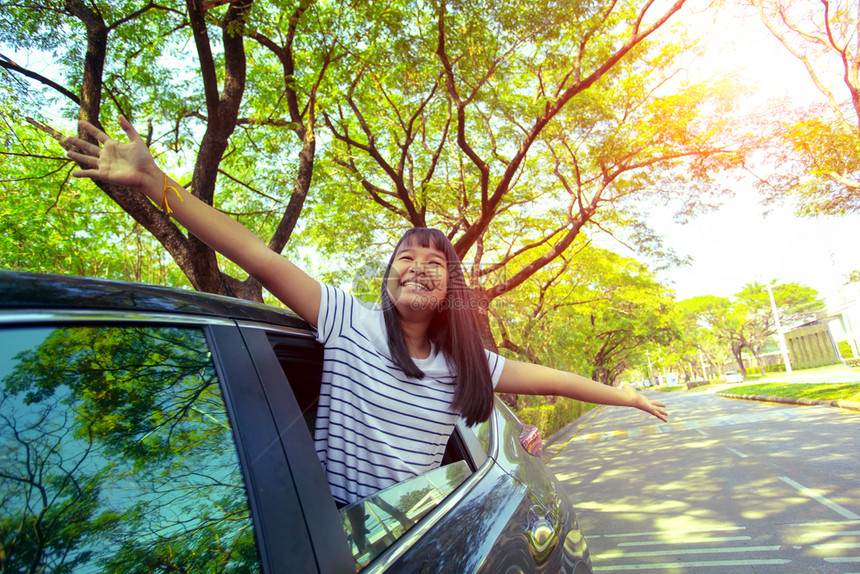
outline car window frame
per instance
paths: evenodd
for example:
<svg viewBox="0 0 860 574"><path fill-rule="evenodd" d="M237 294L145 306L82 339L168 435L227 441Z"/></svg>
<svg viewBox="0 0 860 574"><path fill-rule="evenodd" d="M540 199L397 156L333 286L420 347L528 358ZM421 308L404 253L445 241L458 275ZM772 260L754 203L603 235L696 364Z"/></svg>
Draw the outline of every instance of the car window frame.
<svg viewBox="0 0 860 574"><path fill-rule="evenodd" d="M468 426L462 418L458 420L455 429L464 447L471 458L470 463L475 471L485 464L490 455L492 447L492 442L494 423L492 422L494 418L494 408L489 418L486 422L489 426L490 446L486 449L482 445L475 431L472 427Z"/></svg>
<svg viewBox="0 0 860 574"><path fill-rule="evenodd" d="M266 553L268 571L275 572L316 571L323 572L313 547L313 537L308 533L306 515L302 508L301 493L297 487L287 454L281 445L279 432L262 378L250 353L240 327L232 320L229 325L211 325L207 328L212 337L213 355L219 374L223 373L222 391L237 434L237 443L241 442L240 455L244 467L252 514L259 517L258 545L261 554Z"/></svg>
<svg viewBox="0 0 860 574"><path fill-rule="evenodd" d="M354 563L335 503L328 487L328 483L316 453L311 436L285 374L269 341L269 334L300 338L304 340L316 340L312 332L294 328L247 322L239 322L239 328L261 380L284 453L288 461L305 519L305 523L321 572L341 572L354 570Z"/></svg>

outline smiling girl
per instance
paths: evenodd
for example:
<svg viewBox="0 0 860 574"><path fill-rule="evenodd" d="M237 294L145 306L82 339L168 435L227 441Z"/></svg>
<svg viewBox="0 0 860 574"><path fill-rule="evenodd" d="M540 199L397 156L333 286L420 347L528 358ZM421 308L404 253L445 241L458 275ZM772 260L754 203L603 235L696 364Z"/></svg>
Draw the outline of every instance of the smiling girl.
<svg viewBox="0 0 860 574"><path fill-rule="evenodd" d="M504 358L483 348L461 264L448 238L438 230L422 228L408 230L394 249L381 286L381 306L369 307L340 289L319 283L282 256L274 252L240 223L194 197L157 167L144 142L126 119L120 116L120 125L130 140L121 144L85 120L79 125L103 145L99 147L74 137L68 140L82 152L69 152L70 157L86 168L73 175L139 189L203 242L241 266L271 293L317 329L317 338L325 347L321 393L316 421L315 446L336 501L346 505L439 465L457 418L462 416L469 425L488 419L493 407L493 392L563 396L598 404L633 406L666 421L665 406L638 393L633 387L613 388L572 373Z"/></svg>

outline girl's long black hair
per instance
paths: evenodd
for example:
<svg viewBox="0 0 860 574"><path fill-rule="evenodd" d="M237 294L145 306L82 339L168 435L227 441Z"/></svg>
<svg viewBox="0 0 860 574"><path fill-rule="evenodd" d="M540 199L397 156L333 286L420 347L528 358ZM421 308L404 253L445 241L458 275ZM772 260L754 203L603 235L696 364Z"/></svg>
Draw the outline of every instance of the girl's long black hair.
<svg viewBox="0 0 860 574"><path fill-rule="evenodd" d="M422 379L425 375L417 366L410 355L404 341L398 318L398 313L389 295L387 286L394 258L401 246L417 246L439 250L446 258L448 279L446 300L440 303L429 329L428 336L438 351L443 353L455 378L455 391L452 407L462 415L468 425L487 420L493 409L493 387L488 362L474 314L475 308L470 290L466 284L461 262L449 239L440 230L429 228L411 228L403 235L394 250L387 266L381 289L381 301L387 333L388 345L393 361L410 377Z"/></svg>

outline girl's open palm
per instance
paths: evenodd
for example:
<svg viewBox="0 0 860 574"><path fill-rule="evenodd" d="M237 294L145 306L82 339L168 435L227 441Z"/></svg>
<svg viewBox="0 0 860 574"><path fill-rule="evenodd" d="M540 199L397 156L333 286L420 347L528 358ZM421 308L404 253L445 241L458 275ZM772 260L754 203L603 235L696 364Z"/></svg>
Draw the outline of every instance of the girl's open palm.
<svg viewBox="0 0 860 574"><path fill-rule="evenodd" d="M627 385L623 385L622 390L627 393L630 398L630 405L652 415L657 417L666 422L668 418L668 414L664 403L653 400L640 393L632 386Z"/></svg>
<svg viewBox="0 0 860 574"><path fill-rule="evenodd" d="M129 143L120 143L87 121L81 120L79 125L101 143L102 147L90 143L76 137L68 138L68 142L80 149L82 153L69 151L67 156L88 168L72 173L76 177L96 179L115 184L141 188L148 184L158 169L145 143L126 118L120 116L119 122L129 139Z"/></svg>

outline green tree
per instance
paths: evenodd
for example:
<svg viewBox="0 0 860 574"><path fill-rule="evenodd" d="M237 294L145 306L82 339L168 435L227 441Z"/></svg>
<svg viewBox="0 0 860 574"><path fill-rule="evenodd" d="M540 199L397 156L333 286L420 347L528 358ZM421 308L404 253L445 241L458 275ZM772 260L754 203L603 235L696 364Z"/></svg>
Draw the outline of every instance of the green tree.
<svg viewBox="0 0 860 574"><path fill-rule="evenodd" d="M46 134L29 123L17 124L10 122L12 115L0 112L6 120L6 147L0 153L0 195L0 268L124 279L160 284L186 284L172 260L148 233L124 214L116 205L100 192L81 186L72 187L68 182L67 160L54 152L55 142Z"/></svg>
<svg viewBox="0 0 860 574"><path fill-rule="evenodd" d="M304 238L349 260L366 257L366 246L383 244L405 226L432 225L446 230L466 264L479 310L522 285L564 255L571 259L584 229L613 234L639 252L674 262L645 223L647 210L666 201L680 200L687 216L723 191L711 178L715 171L739 165L746 144L731 125L734 85L721 77L696 85L685 80L679 60L696 42L676 29L658 40L686 0L660 5L640 0L598 5L569 0L547 5L482 0L472 3L369 2L355 8L303 1L293 4L223 4L216 2L138 6L114 0L93 6L73 2L50 7L28 0L1 6L0 38L7 47L58 53L65 78L59 83L5 57L5 85L16 94L23 77L40 83L69 116L79 115L96 123L121 111L142 126L145 118L157 118L147 136L167 169L193 159L194 170L177 174L197 196L237 217L282 252L303 208L314 170L318 175ZM104 192L164 247L195 288L259 300L261 287L246 279L139 195L105 186ZM494 346L488 315L481 322L486 344ZM317 140L325 143L325 162L317 161ZM71 166L52 163L66 178ZM50 33L57 28L70 30L69 36Z"/></svg>
<svg viewBox="0 0 860 574"><path fill-rule="evenodd" d="M678 336L672 310L674 303L671 292L659 283L640 262L594 247L587 247L572 260L555 262L535 276L542 281L534 281L513 293L500 298L493 312L499 347L518 354L520 358L582 373L605 384L613 384L621 374L638 363L643 348L649 345L666 345Z"/></svg>
<svg viewBox="0 0 860 574"><path fill-rule="evenodd" d="M761 356L761 350L769 338L776 334L776 325L767 291L764 285L754 282L745 286L733 299L715 297L710 295L695 297L683 302L684 307L697 317L699 327L707 330L730 349L742 373L746 374L742 353L745 348L753 355L764 373L764 366ZM781 324L785 327L814 319L815 313L825 307L814 289L797 283L776 284L772 288Z"/></svg>
<svg viewBox="0 0 860 574"><path fill-rule="evenodd" d="M735 303L745 317L746 327L746 347L756 359L762 373L765 372L760 350L777 331L769 295L765 286L755 282L745 286L735 297ZM772 289L781 325L787 327L814 320L817 312L825 309L825 304L818 296L818 292L810 287L795 282L773 285Z"/></svg>
<svg viewBox="0 0 860 574"><path fill-rule="evenodd" d="M7 180L7 189L28 185L39 170L56 175L50 182L56 197L77 195L80 185L68 182L72 164L53 152L26 150L22 143L22 119L34 111L32 123L64 144L65 137L49 125L59 120L37 111L48 107L68 119L79 117L101 126L104 118L112 127L119 112L136 121L145 133L164 169L186 166L178 175L200 199L231 213L267 239L272 250L283 251L298 220L311 183L316 152L316 93L334 49L325 39L326 22L338 15L318 6L309 16L310 1L276 4L197 2L141 5L117 0L89 4L76 0L56 5L27 0L0 3L0 41L4 50L55 55L60 79L48 77L31 65L16 63L10 55L0 54L3 87L7 96L4 114L7 141L17 145L4 156L22 164L21 174ZM263 290L253 279L242 280L225 272L213 251L183 230L144 197L115 186L98 184L109 198L158 241L196 289L261 300ZM102 224L89 229L104 233ZM98 210L90 210L89 215L97 219ZM109 208L103 217L115 216Z"/></svg>
<svg viewBox="0 0 860 574"><path fill-rule="evenodd" d="M686 364L688 369L701 374L701 378L706 379L709 367L713 374L723 371L723 365L730 360L731 354L729 350L715 333L704 325L699 316L701 300L695 298L677 302L676 307L677 317L681 338L674 343L682 362Z"/></svg>
<svg viewBox="0 0 860 574"><path fill-rule="evenodd" d="M738 363L741 371L746 374L742 358L742 352L746 345L744 317L734 305L730 299L708 295L704 295L691 298L682 302L685 308L697 317L698 325L712 334L723 345L729 349L731 354ZM717 367L722 371L722 363Z"/></svg>
<svg viewBox="0 0 860 574"><path fill-rule="evenodd" d="M317 237L333 250L332 233L347 234L355 241L340 251L359 254L375 229L430 224L447 229L462 257L471 252L475 294L488 301L522 284L536 271L569 249L587 223L617 230L641 220L637 196L681 196L692 209L709 185L708 174L737 158L738 142L716 136L725 125L704 120L728 116L726 83L692 86L680 80L676 58L695 43L679 34L661 45L655 35L685 4L677 0L660 11L652 4L630 0L604 7L571 2L543 6L494 2L427 5L408 0L339 7L305 1L294 4L225 4L214 2L137 6L116 0L93 6L72 2L53 7L30 1L4 5L0 40L9 48L59 54L60 82L6 56L0 58L8 93L19 94L23 77L45 88L29 92L40 106L57 103L68 118L77 115L96 122L121 112L134 119L156 118L148 135L166 168L194 160L192 172L177 173L199 197L233 214L265 238L276 252L283 250L305 202L316 160L317 110L322 109L332 143L329 156L340 170L324 165L309 238ZM235 271L140 196L105 187L106 194L159 241L195 288L259 299L260 286L220 271ZM642 250L652 248L647 229L639 224L630 237ZM29 158L49 164L66 178L71 167L59 159ZM503 281L494 281L501 265L510 270ZM13 111L26 111L19 97Z"/></svg>

